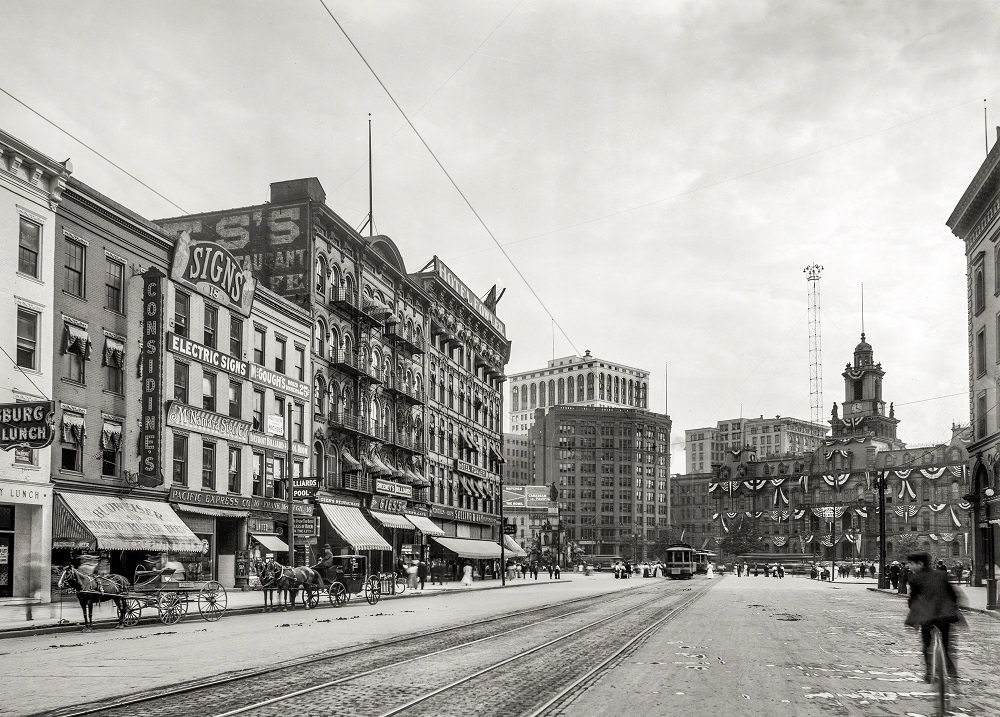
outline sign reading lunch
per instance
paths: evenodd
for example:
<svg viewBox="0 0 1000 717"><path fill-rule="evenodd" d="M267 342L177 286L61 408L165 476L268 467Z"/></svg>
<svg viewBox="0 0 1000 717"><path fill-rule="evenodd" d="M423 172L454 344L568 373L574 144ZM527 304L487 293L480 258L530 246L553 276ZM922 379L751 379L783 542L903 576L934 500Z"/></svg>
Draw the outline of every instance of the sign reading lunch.
<svg viewBox="0 0 1000 717"><path fill-rule="evenodd" d="M246 316L250 315L255 287L255 282L249 270L243 268L243 264L217 241L192 241L190 232L186 230L180 233L175 250L171 270L171 279L186 286Z"/></svg>
<svg viewBox="0 0 1000 717"><path fill-rule="evenodd" d="M10 450L16 447L38 449L49 446L54 438L54 403L49 401L0 404L0 450Z"/></svg>

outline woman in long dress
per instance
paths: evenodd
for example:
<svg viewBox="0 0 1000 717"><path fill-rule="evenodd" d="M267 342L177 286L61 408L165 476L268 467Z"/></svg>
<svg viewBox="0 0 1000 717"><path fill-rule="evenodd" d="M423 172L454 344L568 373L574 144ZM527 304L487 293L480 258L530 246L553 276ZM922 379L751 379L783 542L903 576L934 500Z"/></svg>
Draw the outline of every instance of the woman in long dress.
<svg viewBox="0 0 1000 717"><path fill-rule="evenodd" d="M466 564L463 568L463 576L461 582L462 585L471 586L473 582L472 574L473 570L471 564Z"/></svg>
<svg viewBox="0 0 1000 717"><path fill-rule="evenodd" d="M713 564L709 562L707 568L706 573L706 577L710 579L714 578L714 571Z"/></svg>

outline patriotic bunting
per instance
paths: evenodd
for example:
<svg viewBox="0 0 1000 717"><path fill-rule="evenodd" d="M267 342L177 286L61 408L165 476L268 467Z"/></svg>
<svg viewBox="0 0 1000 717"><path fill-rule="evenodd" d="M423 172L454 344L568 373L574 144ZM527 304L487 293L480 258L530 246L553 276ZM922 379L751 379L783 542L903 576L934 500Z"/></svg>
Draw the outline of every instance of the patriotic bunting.
<svg viewBox="0 0 1000 717"><path fill-rule="evenodd" d="M932 503L927 506L931 511L936 513L942 511L948 505L943 503L937 504Z"/></svg>
<svg viewBox="0 0 1000 717"><path fill-rule="evenodd" d="M773 478L768 481L773 485L773 486L778 487L782 485L785 481L787 479L783 478L779 478L775 479Z"/></svg>
<svg viewBox="0 0 1000 717"><path fill-rule="evenodd" d="M846 509L846 506L839 506L835 507L829 506L824 507L813 507L812 511L815 516L829 520L834 518L838 519L842 517Z"/></svg>
<svg viewBox="0 0 1000 717"><path fill-rule="evenodd" d="M972 504L968 501L962 500L960 500L958 504L959 508L963 509L964 510L968 510L972 508Z"/></svg>
<svg viewBox="0 0 1000 717"><path fill-rule="evenodd" d="M783 547L787 544L788 540L787 536L773 536L773 544L777 547Z"/></svg>
<svg viewBox="0 0 1000 717"><path fill-rule="evenodd" d="M953 506L950 509L951 517L955 527L961 527L962 524L957 515Z"/></svg>
<svg viewBox="0 0 1000 717"><path fill-rule="evenodd" d="M753 479L746 481L744 481L744 485L751 490L759 490L765 486L768 480L765 479Z"/></svg>
<svg viewBox="0 0 1000 717"><path fill-rule="evenodd" d="M809 475L802 475L799 479L799 483L800 487L802 487L804 491L808 493L808 483Z"/></svg>
<svg viewBox="0 0 1000 717"><path fill-rule="evenodd" d="M799 509L799 510L794 511L793 518L796 520L802 519L805 515L807 510L803 509Z"/></svg>
<svg viewBox="0 0 1000 717"><path fill-rule="evenodd" d="M719 488L719 484L717 483L709 483L708 489L708 493L712 493Z"/></svg>
<svg viewBox="0 0 1000 717"><path fill-rule="evenodd" d="M778 505L779 502L788 505L788 498L783 489L780 488L776 488L774 494L773 501L773 505Z"/></svg>
<svg viewBox="0 0 1000 717"><path fill-rule="evenodd" d="M951 532L943 532L939 534L940 539L945 542L949 542L949 543L954 541L957 533Z"/></svg>
<svg viewBox="0 0 1000 717"><path fill-rule="evenodd" d="M868 517L868 513L866 509L860 508L856 508L855 511L856 515L857 515L862 518L866 518Z"/></svg>
<svg viewBox="0 0 1000 717"><path fill-rule="evenodd" d="M841 487L849 480L851 473L843 473L845 474L833 475L825 475L822 477L824 482L831 487Z"/></svg>
<svg viewBox="0 0 1000 717"><path fill-rule="evenodd" d="M915 493L907 477L901 477L900 488L898 496L899 500L903 498L904 492L908 493L911 500L915 499Z"/></svg>
<svg viewBox="0 0 1000 717"><path fill-rule="evenodd" d="M904 521L908 521L909 517L913 517L918 512L918 507L913 505L907 505L903 506L895 506L893 509L897 516L904 517Z"/></svg>

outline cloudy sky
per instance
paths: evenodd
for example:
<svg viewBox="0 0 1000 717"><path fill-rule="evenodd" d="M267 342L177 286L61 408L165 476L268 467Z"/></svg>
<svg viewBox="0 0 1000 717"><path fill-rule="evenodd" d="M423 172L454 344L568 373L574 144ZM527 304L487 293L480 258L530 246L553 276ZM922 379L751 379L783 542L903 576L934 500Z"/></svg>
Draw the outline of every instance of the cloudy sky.
<svg viewBox="0 0 1000 717"><path fill-rule="evenodd" d="M674 418L674 472L683 471L683 431L741 415L810 417L806 265L822 264L823 418L844 396L842 371L861 335L864 284L864 329L885 371L884 398L895 403L900 436L912 445L947 440L952 422L969 422L964 253L944 223L985 157L984 99L988 101L990 147L1000 120L1000 5L996 2L855 2L490 0L361 3L343 0L280 2L13 2L4 2L0 68L0 127L56 159L73 158L75 176L149 219L266 201L270 181L318 176L333 210L359 228L368 212L367 119L373 118L375 228L395 240L412 272L436 253L482 296L495 282L508 289L498 309L513 343L509 373L537 368L553 357L591 350L594 355L652 371L651 406ZM166 200L108 163L84 143L136 176ZM476 212L472 212L435 160L435 155ZM416 135L364 59L417 129Z"/></svg>

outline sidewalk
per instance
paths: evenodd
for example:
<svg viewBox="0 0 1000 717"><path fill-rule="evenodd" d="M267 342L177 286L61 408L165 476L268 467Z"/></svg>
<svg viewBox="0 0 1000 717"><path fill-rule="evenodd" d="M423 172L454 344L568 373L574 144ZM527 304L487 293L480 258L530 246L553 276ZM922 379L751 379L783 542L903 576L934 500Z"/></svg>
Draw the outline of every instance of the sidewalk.
<svg viewBox="0 0 1000 717"><path fill-rule="evenodd" d="M0 638L78 631L83 624L82 611L75 597L71 595L65 599L47 604L0 604ZM402 595L383 595L381 600L406 600L439 594L497 589L503 587L500 579L476 579L471 586L462 585L459 580L433 585L427 581L424 590L408 590ZM226 588L227 605L224 616L263 612L263 593L259 590L242 591L234 588ZM117 617L113 603L109 601L94 607L94 622L98 630L116 625ZM559 581L549 579L546 573L539 573L539 580L520 578L505 581L508 588L556 582L569 582L575 574L566 572ZM201 620L197 604L197 593L193 593L188 613L182 620ZM156 619L156 607L143 608L141 625ZM320 598L319 609L335 609L324 594ZM348 604L366 603L363 595L352 595ZM296 611L302 611L301 590L296 605Z"/></svg>
<svg viewBox="0 0 1000 717"><path fill-rule="evenodd" d="M986 609L987 593L985 586L981 587L974 587L963 585L956 585L956 589L959 595L960 606L964 609L992 616L996 619L1000 619L1000 611ZM885 590L880 589L873 585L867 589L872 591L881 593L903 599L907 598L907 595L898 594L896 590L889 589Z"/></svg>

